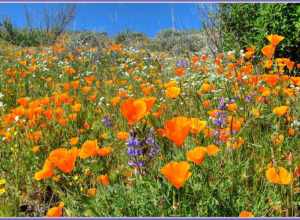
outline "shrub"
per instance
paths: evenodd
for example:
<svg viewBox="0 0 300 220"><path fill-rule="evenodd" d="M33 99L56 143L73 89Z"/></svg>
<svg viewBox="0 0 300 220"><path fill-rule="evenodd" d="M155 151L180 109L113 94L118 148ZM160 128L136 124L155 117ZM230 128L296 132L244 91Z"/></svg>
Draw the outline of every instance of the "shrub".
<svg viewBox="0 0 300 220"><path fill-rule="evenodd" d="M264 43L264 37L268 34L273 34L275 33L286 37L285 39L277 50L276 56L285 57L289 57L293 60L300 62L300 4L221 4L219 10L222 20L221 24L224 36L224 49L230 49L234 48L238 50L250 45L256 45L257 49L261 49Z"/></svg>

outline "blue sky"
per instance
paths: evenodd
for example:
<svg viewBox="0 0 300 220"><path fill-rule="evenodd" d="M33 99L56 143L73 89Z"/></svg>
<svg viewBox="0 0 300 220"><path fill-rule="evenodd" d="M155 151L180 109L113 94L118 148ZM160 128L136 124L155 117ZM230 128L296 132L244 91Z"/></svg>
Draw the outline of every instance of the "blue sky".
<svg viewBox="0 0 300 220"><path fill-rule="evenodd" d="M112 36L121 31L128 29L135 31L143 32L148 36L152 37L162 29L171 28L172 26L172 10L174 15L175 29L199 29L201 26L196 4L188 3L181 4L169 3L148 4L136 3L126 4L122 3L92 4L84 3L86 4L76 4L77 10L75 21L70 26L71 29L82 30L103 31ZM9 16L14 24L19 27L23 27L26 25L25 16L25 6L30 11L36 26L40 26L42 19L42 13L45 8L53 10L62 6L58 4L22 4L0 4L0 19Z"/></svg>

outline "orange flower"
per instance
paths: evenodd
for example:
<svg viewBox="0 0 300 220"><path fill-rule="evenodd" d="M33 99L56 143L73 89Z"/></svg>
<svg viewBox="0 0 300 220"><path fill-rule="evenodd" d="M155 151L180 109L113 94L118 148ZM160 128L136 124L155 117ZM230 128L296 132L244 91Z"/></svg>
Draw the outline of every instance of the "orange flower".
<svg viewBox="0 0 300 220"><path fill-rule="evenodd" d="M77 103L71 106L72 107L72 111L75 112L80 112L81 106L81 104L79 103Z"/></svg>
<svg viewBox="0 0 300 220"><path fill-rule="evenodd" d="M255 51L255 47L248 47L247 49L246 47L246 51L245 55L246 59L249 59L254 55Z"/></svg>
<svg viewBox="0 0 300 220"><path fill-rule="evenodd" d="M275 184L286 185L290 184L292 181L292 174L287 171L286 169L282 167L278 167L278 169L277 169L271 165L266 171L266 177L268 181Z"/></svg>
<svg viewBox="0 0 300 220"><path fill-rule="evenodd" d="M47 215L45 216L50 217L61 217L63 215L63 211L64 203L62 202L61 201L57 207L53 207L51 208L47 211Z"/></svg>
<svg viewBox="0 0 300 220"><path fill-rule="evenodd" d="M70 139L70 144L73 146L77 144L78 144L79 138L78 137L74 137Z"/></svg>
<svg viewBox="0 0 300 220"><path fill-rule="evenodd" d="M207 124L207 122L203 120L201 120L197 118L191 118L190 121L191 124L190 125L191 133L196 134L200 133L203 129L204 130Z"/></svg>
<svg viewBox="0 0 300 220"><path fill-rule="evenodd" d="M241 211L239 215L239 217L244 217L242 218L249 217L254 217L253 213L249 211Z"/></svg>
<svg viewBox="0 0 300 220"><path fill-rule="evenodd" d="M200 95L206 93L211 92L212 89L213 91L214 86L211 84L207 83L203 83L199 90L198 90L197 94Z"/></svg>
<svg viewBox="0 0 300 220"><path fill-rule="evenodd" d="M83 159L87 159L85 158L96 156L97 154L98 147L97 140L88 140L84 142L80 150L79 151L79 157Z"/></svg>
<svg viewBox="0 0 300 220"><path fill-rule="evenodd" d="M124 141L128 139L129 135L128 132L125 132L121 131L117 133L117 139Z"/></svg>
<svg viewBox="0 0 300 220"><path fill-rule="evenodd" d="M181 75L182 77L185 73L185 69L182 67L177 67L175 70L175 74L180 77Z"/></svg>
<svg viewBox="0 0 300 220"><path fill-rule="evenodd" d="M97 177L97 181L101 184L105 186L107 186L111 183L110 182L109 178L107 174L103 175L101 175Z"/></svg>
<svg viewBox="0 0 300 220"><path fill-rule="evenodd" d="M287 112L289 108L288 106L278 106L280 107L276 107L273 109L273 113L276 115L280 117L281 116L285 115Z"/></svg>
<svg viewBox="0 0 300 220"><path fill-rule="evenodd" d="M173 87L168 87L166 90L166 97L170 98L174 98L173 99L178 97L180 93L180 88L176 86L171 86Z"/></svg>
<svg viewBox="0 0 300 220"><path fill-rule="evenodd" d="M276 35L274 35L273 34L266 36L266 37L271 44L275 47L285 38L282 36L274 34Z"/></svg>
<svg viewBox="0 0 300 220"><path fill-rule="evenodd" d="M206 151L209 156L213 156L217 154L220 150L219 147L213 144L210 145L209 144L206 148Z"/></svg>
<svg viewBox="0 0 300 220"><path fill-rule="evenodd" d="M190 177L192 173L190 172L189 171L190 166L188 162L184 161L180 162L171 162L165 165L160 171L171 184L177 189L181 188L184 184Z"/></svg>
<svg viewBox="0 0 300 220"><path fill-rule="evenodd" d="M90 197L94 197L96 195L97 189L95 188L91 188L87 190L87 196Z"/></svg>
<svg viewBox="0 0 300 220"><path fill-rule="evenodd" d="M35 173L34 177L37 181L41 181L40 180L52 177L54 175L53 171L54 167L51 161L50 163L50 160L46 159L45 164L44 162L43 168L42 170Z"/></svg>
<svg viewBox="0 0 300 220"><path fill-rule="evenodd" d="M147 97L145 98L141 98L141 100L145 102L147 107L147 112L148 114L151 110L156 100L156 98L154 97Z"/></svg>
<svg viewBox="0 0 300 220"><path fill-rule="evenodd" d="M121 98L118 96L114 97L111 99L111 101L112 105L115 106L121 101Z"/></svg>
<svg viewBox="0 0 300 220"><path fill-rule="evenodd" d="M279 80L279 76L275 74L267 74L263 76L264 81L271 87L274 87L277 83Z"/></svg>
<svg viewBox="0 0 300 220"><path fill-rule="evenodd" d="M110 147L102 147L104 148L99 148L97 151L98 155L104 157L110 155L112 151L112 148Z"/></svg>
<svg viewBox="0 0 300 220"><path fill-rule="evenodd" d="M203 160L204 161L206 153L206 149L203 147L196 147L192 149L187 152L186 155L188 161L192 161L196 164L198 165L202 164Z"/></svg>
<svg viewBox="0 0 300 220"><path fill-rule="evenodd" d="M235 112L237 109L237 104L235 103L229 103L231 104L227 104L227 109L232 112Z"/></svg>
<svg viewBox="0 0 300 220"><path fill-rule="evenodd" d="M70 76L75 74L76 72L76 70L72 67L70 66L68 66L64 68L64 71Z"/></svg>
<svg viewBox="0 0 300 220"><path fill-rule="evenodd" d="M275 51L275 47L271 44L270 45L264 46L261 51L263 54L265 56L269 59L271 59Z"/></svg>
<svg viewBox="0 0 300 220"><path fill-rule="evenodd" d="M77 156L78 156L78 149L75 147L71 148L73 149L68 150L65 148L58 148L54 150L50 153L48 158L50 162L52 162L53 165L60 170L65 173L70 173L74 169Z"/></svg>
<svg viewBox="0 0 300 220"><path fill-rule="evenodd" d="M182 145L184 142L189 133L190 129L190 121L188 118L184 117L175 117L165 122L164 129L164 136L165 136L170 140L172 141L178 146Z"/></svg>
<svg viewBox="0 0 300 220"><path fill-rule="evenodd" d="M135 123L142 119L151 109L155 101L155 98L149 98L139 99L135 100L131 98L128 98L121 106L121 112L124 117L125 117L130 125Z"/></svg>

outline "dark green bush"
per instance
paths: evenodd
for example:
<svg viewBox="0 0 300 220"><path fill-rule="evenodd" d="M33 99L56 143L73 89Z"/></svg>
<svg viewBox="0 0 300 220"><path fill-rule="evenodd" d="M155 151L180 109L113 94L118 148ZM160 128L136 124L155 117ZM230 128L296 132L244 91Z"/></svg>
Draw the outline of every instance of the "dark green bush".
<svg viewBox="0 0 300 220"><path fill-rule="evenodd" d="M223 32L224 49L229 50L234 49L238 50L250 45L254 45L259 49L268 42L264 37L269 34L278 34L285 37L284 41L279 45L276 56L285 57L290 57L292 60L300 62L300 4L221 4L219 10L221 21L221 25Z"/></svg>

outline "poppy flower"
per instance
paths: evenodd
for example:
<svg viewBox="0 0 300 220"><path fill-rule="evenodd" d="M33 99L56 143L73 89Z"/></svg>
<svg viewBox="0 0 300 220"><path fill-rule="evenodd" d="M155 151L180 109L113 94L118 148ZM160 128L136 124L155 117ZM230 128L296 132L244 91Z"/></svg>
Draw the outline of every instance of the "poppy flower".
<svg viewBox="0 0 300 220"><path fill-rule="evenodd" d="M121 131L117 133L117 139L120 140L124 141L128 139L129 135L129 134L130 133Z"/></svg>
<svg viewBox="0 0 300 220"><path fill-rule="evenodd" d="M271 45L264 46L261 51L263 54L265 56L269 59L271 59L275 51L275 49L274 45L270 44Z"/></svg>
<svg viewBox="0 0 300 220"><path fill-rule="evenodd" d="M69 141L72 146L76 146L74 145L78 144L79 138L78 137L74 137L69 140L71 141Z"/></svg>
<svg viewBox="0 0 300 220"><path fill-rule="evenodd" d="M78 156L78 149L75 147L73 147L73 148L69 150L65 148L58 148L54 150L50 153L48 158L50 162L52 162L53 165L60 170L65 173L70 173L74 169L77 156Z"/></svg>
<svg viewBox="0 0 300 220"><path fill-rule="evenodd" d="M267 74L263 76L264 81L271 87L274 87L277 83L279 80L280 79L278 75L274 74Z"/></svg>
<svg viewBox="0 0 300 220"><path fill-rule="evenodd" d="M97 189L95 188L91 188L87 190L87 196L90 197L94 197L96 195Z"/></svg>
<svg viewBox="0 0 300 220"><path fill-rule="evenodd" d="M284 37L279 35L273 34L269 35L266 36L266 37L271 44L276 47L284 38Z"/></svg>
<svg viewBox="0 0 300 220"><path fill-rule="evenodd" d="M34 177L37 181L41 181L40 180L52 177L54 175L53 171L54 167L52 163L49 159L46 159L46 160L43 166L42 170L35 173Z"/></svg>
<svg viewBox="0 0 300 220"><path fill-rule="evenodd" d="M190 121L188 118L184 117L175 117L165 122L164 127L164 136L175 143L178 147L183 144L185 140L189 133L190 129Z"/></svg>
<svg viewBox="0 0 300 220"><path fill-rule="evenodd" d="M289 108L288 106L278 106L280 107L275 107L272 111L273 113L279 117L285 115L287 112Z"/></svg>
<svg viewBox="0 0 300 220"><path fill-rule="evenodd" d="M185 73L185 69L182 67L177 67L175 70L175 74L180 77L184 75Z"/></svg>
<svg viewBox="0 0 300 220"><path fill-rule="evenodd" d="M102 147L104 148L99 148L97 151L98 155L104 157L110 155L112 151L112 148L110 147Z"/></svg>
<svg viewBox="0 0 300 220"><path fill-rule="evenodd" d="M286 185L290 184L292 181L292 174L288 172L285 168L281 167L276 168L272 166L268 166L270 167L266 170L266 177L268 181L275 184Z"/></svg>
<svg viewBox="0 0 300 220"><path fill-rule="evenodd" d="M206 149L203 147L196 147L192 149L187 152L186 155L188 161L191 161L198 165L202 164L203 160L204 161L206 153Z"/></svg>
<svg viewBox="0 0 300 220"><path fill-rule="evenodd" d="M96 156L97 154L98 147L97 140L88 140L84 142L80 150L79 151L79 157L83 159L87 159L85 158Z"/></svg>
<svg viewBox="0 0 300 220"><path fill-rule="evenodd" d="M190 177L192 174L190 171L189 173L190 165L188 162L184 161L181 162L171 162L162 167L160 171L164 176L176 189L180 189Z"/></svg>
<svg viewBox="0 0 300 220"><path fill-rule="evenodd" d="M201 132L203 130L204 130L207 124L207 122L203 120L201 120L197 118L191 118L190 121L190 129L192 130L190 130L192 134L197 134Z"/></svg>
<svg viewBox="0 0 300 220"><path fill-rule="evenodd" d="M235 103L231 103L227 104L227 109L232 112L235 112L237 109L237 104Z"/></svg>
<svg viewBox="0 0 300 220"><path fill-rule="evenodd" d="M171 86L173 87L168 87L166 90L166 97L174 99L178 97L180 93L180 88L176 86Z"/></svg>
<svg viewBox="0 0 300 220"><path fill-rule="evenodd" d="M105 186L107 186L111 183L110 182L109 178L107 174L103 175L101 175L97 177L97 181L101 184Z"/></svg>
<svg viewBox="0 0 300 220"><path fill-rule="evenodd" d="M114 97L111 99L111 101L112 105L115 106L121 101L121 98L118 96Z"/></svg>
<svg viewBox="0 0 300 220"><path fill-rule="evenodd" d="M244 217L242 218L249 217L254 217L253 213L249 211L241 211L239 215L239 217Z"/></svg>
<svg viewBox="0 0 300 220"><path fill-rule="evenodd" d="M46 216L49 217L61 217L63 214L63 210L64 204L62 201L58 206L50 208L47 212Z"/></svg>
<svg viewBox="0 0 300 220"><path fill-rule="evenodd" d="M142 98L140 99L146 103L147 110L147 112L148 114L151 110L156 100L156 98L154 97L144 97L146 98Z"/></svg>
<svg viewBox="0 0 300 220"><path fill-rule="evenodd" d="M217 146L213 144L210 144L212 145L209 145L206 147L206 151L209 156L214 156L214 155L218 154L218 153L220 150L221 149Z"/></svg>
<svg viewBox="0 0 300 220"><path fill-rule="evenodd" d="M135 100L131 98L128 98L121 106L121 112L123 116L127 119L129 125L130 124L131 125L137 122L143 118L151 109L155 101L155 98L151 98L137 99Z"/></svg>

